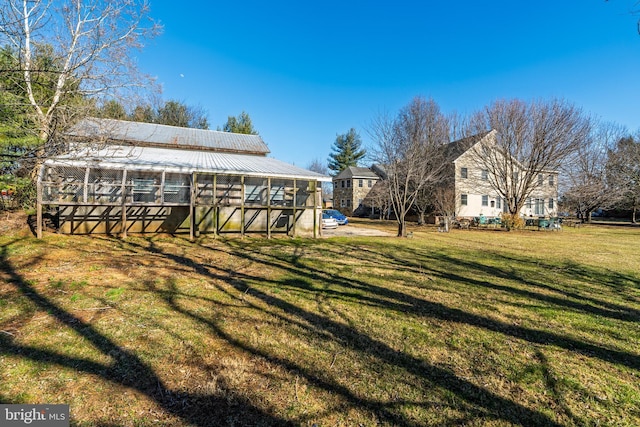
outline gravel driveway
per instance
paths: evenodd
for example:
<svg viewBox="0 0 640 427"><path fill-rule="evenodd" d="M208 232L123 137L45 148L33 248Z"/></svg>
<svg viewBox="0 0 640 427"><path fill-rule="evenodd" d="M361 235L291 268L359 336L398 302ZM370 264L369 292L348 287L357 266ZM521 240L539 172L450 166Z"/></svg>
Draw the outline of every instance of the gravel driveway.
<svg viewBox="0 0 640 427"><path fill-rule="evenodd" d="M322 237L324 238L342 236L373 236L371 237L380 236L392 236L392 234L387 232L372 228L363 227L359 225L348 224L348 225L339 226L334 229L322 229Z"/></svg>

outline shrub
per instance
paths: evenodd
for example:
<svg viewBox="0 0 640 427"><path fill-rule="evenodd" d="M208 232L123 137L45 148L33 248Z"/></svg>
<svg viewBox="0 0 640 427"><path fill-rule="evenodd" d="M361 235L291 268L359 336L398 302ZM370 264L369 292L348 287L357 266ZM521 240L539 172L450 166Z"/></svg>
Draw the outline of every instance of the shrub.
<svg viewBox="0 0 640 427"><path fill-rule="evenodd" d="M517 214L505 213L501 213L501 221L503 225L507 230L516 229L520 229L524 228L525 224L524 219Z"/></svg>

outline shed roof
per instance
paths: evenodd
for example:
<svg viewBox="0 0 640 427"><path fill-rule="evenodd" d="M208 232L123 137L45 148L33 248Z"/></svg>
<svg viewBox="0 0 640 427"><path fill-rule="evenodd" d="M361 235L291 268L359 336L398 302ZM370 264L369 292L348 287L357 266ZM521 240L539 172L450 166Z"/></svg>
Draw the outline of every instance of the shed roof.
<svg viewBox="0 0 640 427"><path fill-rule="evenodd" d="M85 167L153 171L165 171L171 173L191 173L196 172L294 179L303 179L330 182L330 177L297 167L273 158L246 154L227 153L197 150L113 145L98 149L89 147L58 156L44 162L49 165Z"/></svg>
<svg viewBox="0 0 640 427"><path fill-rule="evenodd" d="M247 153L265 155L271 151L259 135L251 135L180 127L120 120L93 118L85 118L65 133L78 139L105 140L122 144L127 143L134 145L202 150L226 152Z"/></svg>

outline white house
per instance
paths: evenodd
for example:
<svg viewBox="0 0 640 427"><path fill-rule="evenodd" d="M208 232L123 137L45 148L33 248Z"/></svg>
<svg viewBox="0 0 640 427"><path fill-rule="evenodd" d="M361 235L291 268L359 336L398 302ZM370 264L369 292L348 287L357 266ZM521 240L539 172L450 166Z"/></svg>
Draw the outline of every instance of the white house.
<svg viewBox="0 0 640 427"><path fill-rule="evenodd" d="M495 130L450 143L447 147L448 159L452 162L453 184L455 189L456 205L456 212L458 217L473 218L482 216L487 217L499 217L501 213L507 211L506 200L497 192L496 187L500 180L491 175L491 171L487 170L483 162L478 160L478 145L490 143L495 136ZM557 217L558 185L558 173L554 171L543 171L537 175L535 186L520 212L523 217ZM519 180L525 176L525 170L517 162L513 162L516 166L508 185L517 185Z"/></svg>

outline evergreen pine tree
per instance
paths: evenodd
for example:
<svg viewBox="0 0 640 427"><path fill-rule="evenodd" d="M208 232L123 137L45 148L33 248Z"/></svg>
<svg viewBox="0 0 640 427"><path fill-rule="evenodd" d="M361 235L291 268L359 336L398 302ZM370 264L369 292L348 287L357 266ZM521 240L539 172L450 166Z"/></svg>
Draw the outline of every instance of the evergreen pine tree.
<svg viewBox="0 0 640 427"><path fill-rule="evenodd" d="M335 176L348 167L353 166L357 166L359 161L366 155L366 150L361 148L362 142L361 138L354 128L351 128L346 134L338 135L337 136L332 148L332 152L329 156L328 163L328 168L335 172Z"/></svg>

